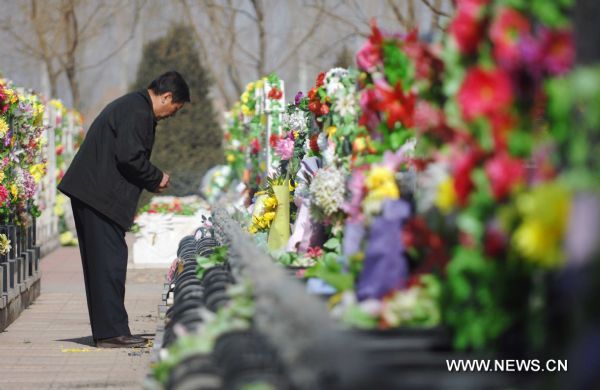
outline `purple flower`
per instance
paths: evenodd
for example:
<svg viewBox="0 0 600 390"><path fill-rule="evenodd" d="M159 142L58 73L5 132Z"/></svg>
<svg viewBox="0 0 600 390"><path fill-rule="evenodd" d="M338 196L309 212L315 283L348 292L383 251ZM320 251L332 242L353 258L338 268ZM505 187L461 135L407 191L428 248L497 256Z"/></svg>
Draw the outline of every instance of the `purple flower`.
<svg viewBox="0 0 600 390"><path fill-rule="evenodd" d="M302 91L298 91L298 92L295 96L295 105L299 105L302 98L303 98L303 94Z"/></svg>
<svg viewBox="0 0 600 390"><path fill-rule="evenodd" d="M360 251L362 241L365 234L365 228L363 222L347 222L344 228L344 233L342 246L343 258L345 263L348 264L348 258L353 255Z"/></svg>
<svg viewBox="0 0 600 390"><path fill-rule="evenodd" d="M408 265L404 253L404 247L400 238L402 226L405 220L410 214L410 208L407 202L400 200L394 201L385 201L382 216L375 218L370 228L369 236L363 268L357 284L357 295L360 301L371 298L379 299L394 289L402 288L405 284L408 277Z"/></svg>
<svg viewBox="0 0 600 390"><path fill-rule="evenodd" d="M6 136L5 137L4 142L4 146L7 147L11 144L12 138L12 129L9 129Z"/></svg>

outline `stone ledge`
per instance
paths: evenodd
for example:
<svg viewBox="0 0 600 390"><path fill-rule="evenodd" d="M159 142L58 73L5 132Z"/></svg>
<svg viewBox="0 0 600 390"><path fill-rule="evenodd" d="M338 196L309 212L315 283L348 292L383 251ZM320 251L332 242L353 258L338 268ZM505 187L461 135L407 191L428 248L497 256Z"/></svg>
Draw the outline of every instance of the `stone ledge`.
<svg viewBox="0 0 600 390"><path fill-rule="evenodd" d="M7 294L2 296L2 300L5 304L0 307L0 332L5 330L10 324L16 320L21 313L23 311L40 295L41 287L41 281L40 274L37 273L28 279L18 288L13 289Z"/></svg>

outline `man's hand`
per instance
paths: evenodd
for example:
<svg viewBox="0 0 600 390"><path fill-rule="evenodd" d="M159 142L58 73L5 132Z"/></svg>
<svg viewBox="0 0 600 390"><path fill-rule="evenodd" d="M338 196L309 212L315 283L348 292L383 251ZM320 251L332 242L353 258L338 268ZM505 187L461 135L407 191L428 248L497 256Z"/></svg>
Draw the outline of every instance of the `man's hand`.
<svg viewBox="0 0 600 390"><path fill-rule="evenodd" d="M168 174L165 172L163 172L163 176L159 185L157 192L160 193L162 192L168 187L170 178Z"/></svg>

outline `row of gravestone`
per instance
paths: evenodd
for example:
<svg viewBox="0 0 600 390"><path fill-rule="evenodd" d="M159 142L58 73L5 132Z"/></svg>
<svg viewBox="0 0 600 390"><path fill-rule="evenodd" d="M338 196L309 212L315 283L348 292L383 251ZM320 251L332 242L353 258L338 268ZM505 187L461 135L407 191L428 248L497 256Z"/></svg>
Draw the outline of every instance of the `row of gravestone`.
<svg viewBox="0 0 600 390"><path fill-rule="evenodd" d="M5 234L10 243L10 249L4 254L0 256L0 290L4 303L3 307L31 285L31 283L39 279L39 272L40 248L37 244L36 239L36 220L34 217L28 227L22 227L15 224L6 224L0 225L0 234Z"/></svg>
<svg viewBox="0 0 600 390"><path fill-rule="evenodd" d="M209 354L196 353L187 357L171 370L165 386L168 389L240 389L249 384L258 382L272 384L275 388L290 387L282 385L287 382L282 367L275 351L261 334L254 329L249 329L226 332L216 339L213 351ZM179 264L169 283L163 298L167 307L163 332L155 348L159 350L173 345L179 335L202 332L202 325L206 317L202 312L208 310L214 314L231 300L226 289L236 281L228 262L207 269L200 280L197 275L197 256L209 256L219 244L208 231L199 228L195 235L186 236L180 241L177 252ZM168 306L167 301L173 303Z"/></svg>

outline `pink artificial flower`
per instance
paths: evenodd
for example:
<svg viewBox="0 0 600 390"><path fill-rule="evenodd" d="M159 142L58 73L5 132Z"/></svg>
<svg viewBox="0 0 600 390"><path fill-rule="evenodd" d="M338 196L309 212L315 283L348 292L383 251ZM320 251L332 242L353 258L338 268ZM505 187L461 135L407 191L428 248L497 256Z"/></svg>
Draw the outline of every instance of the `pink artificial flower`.
<svg viewBox="0 0 600 390"><path fill-rule="evenodd" d="M492 193L495 199L499 201L502 200L508 196L513 188L523 182L525 177L525 169L523 161L519 159L513 158L506 152L501 152L486 162L485 167L486 174L490 182Z"/></svg>
<svg viewBox="0 0 600 390"><path fill-rule="evenodd" d="M511 80L507 73L500 69L486 70L480 67L472 67L468 71L458 93L458 102L464 119L470 121L481 116L488 116L504 111L509 108L513 100L513 96Z"/></svg>
<svg viewBox="0 0 600 390"><path fill-rule="evenodd" d="M575 51L572 32L568 30L564 30L552 31L546 30L543 34L544 60L545 69L552 75L560 75L569 71L573 67L575 56Z"/></svg>
<svg viewBox="0 0 600 390"><path fill-rule="evenodd" d="M4 206L4 205L6 201L9 197L9 193L7 189L2 185L0 185L0 206Z"/></svg>
<svg viewBox="0 0 600 390"><path fill-rule="evenodd" d="M294 141L287 138L285 138L278 141L275 149L275 153L283 160L289 160L293 157L294 151Z"/></svg>
<svg viewBox="0 0 600 390"><path fill-rule="evenodd" d="M520 52L519 44L523 36L527 36L530 32L531 28L529 21L523 14L511 8L503 7L498 13L490 28L490 38L494 45L494 55L501 64L508 66L512 66L519 62Z"/></svg>
<svg viewBox="0 0 600 390"><path fill-rule="evenodd" d="M466 205L470 194L474 187L474 184L471 177L472 170L474 169L478 162L479 158L479 153L472 149L458 156L454 160L453 182L456 195L458 199L458 203L462 206Z"/></svg>
<svg viewBox="0 0 600 390"><path fill-rule="evenodd" d="M363 46L358 52L356 56L356 61L359 69L369 72L373 72L377 65L382 62L380 47L383 39L382 35L375 22L372 22L371 29L372 31L368 41Z"/></svg>
<svg viewBox="0 0 600 390"><path fill-rule="evenodd" d="M316 259L322 256L323 254L323 250L319 247L309 247L306 253L306 254L309 258Z"/></svg>
<svg viewBox="0 0 600 390"><path fill-rule="evenodd" d="M451 23L449 28L449 32L456 42L461 53L465 55L472 54L476 50L483 35L482 21L483 9L489 0L459 0L457 3L457 12L456 16Z"/></svg>
<svg viewBox="0 0 600 390"><path fill-rule="evenodd" d="M361 205L366 193L365 179L366 181L365 171L369 169L369 166L365 166L353 170L352 174L348 182L347 187L350 194L350 200L345 202L342 208L348 215L350 221L355 222L359 222L363 220L362 208Z"/></svg>

